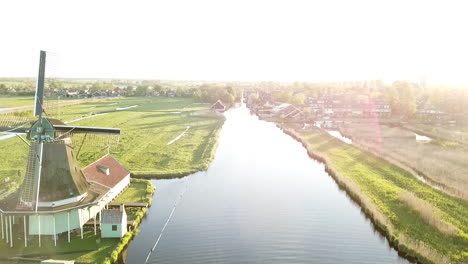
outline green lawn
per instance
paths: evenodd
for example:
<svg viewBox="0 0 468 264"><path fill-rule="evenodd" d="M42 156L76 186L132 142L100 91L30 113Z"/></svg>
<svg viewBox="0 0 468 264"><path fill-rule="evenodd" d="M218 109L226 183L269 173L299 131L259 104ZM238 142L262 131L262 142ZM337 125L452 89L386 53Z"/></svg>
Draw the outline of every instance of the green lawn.
<svg viewBox="0 0 468 264"><path fill-rule="evenodd" d="M146 197L146 186L148 186L144 183L136 182L132 182L130 186L117 198L112 202L116 202L118 203L133 202L138 203L140 202L144 202Z"/></svg>
<svg viewBox="0 0 468 264"><path fill-rule="evenodd" d="M0 194L7 191L16 189L22 182L24 176L26 164L26 160L29 147L18 138L16 137L6 140L0 141L0 165Z"/></svg>
<svg viewBox="0 0 468 264"><path fill-rule="evenodd" d="M354 146L344 143L330 135L317 132L309 132L297 131L302 139L307 143L310 150L326 157L329 161L332 168L358 186L358 192L365 195L391 223L392 231L401 244L406 244L420 255L427 256L435 253L449 258L453 263L468 263L468 201L451 197L443 192L434 189L418 180L408 172ZM431 204L439 212L441 220L454 226L458 232L452 236L444 235L433 226L424 221L420 214L398 198L398 194L405 191L412 192L419 198ZM411 243L407 241L420 241L415 243Z"/></svg>
<svg viewBox="0 0 468 264"><path fill-rule="evenodd" d="M149 99L127 99L119 103L118 107L139 106L120 112L116 112L106 115L83 120L74 124L78 125L91 126L120 127L122 132L119 144L111 152L122 164L131 170L134 175L152 175L185 174L200 170L206 169L211 156L206 154L208 148L213 148L211 141L214 132L218 131L223 123L224 119L215 116L193 115L198 111L207 109L207 105L194 105L192 99L157 98ZM81 165L85 165L95 160L107 152L107 147L99 149L92 145L86 145L78 156ZM187 127L191 127L182 138L171 145L166 144L185 131Z"/></svg>

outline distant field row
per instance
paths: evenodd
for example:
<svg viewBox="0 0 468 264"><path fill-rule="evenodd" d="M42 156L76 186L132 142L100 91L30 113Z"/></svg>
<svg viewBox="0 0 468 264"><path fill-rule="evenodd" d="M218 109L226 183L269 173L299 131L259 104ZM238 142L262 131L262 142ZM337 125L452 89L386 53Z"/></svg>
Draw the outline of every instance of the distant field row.
<svg viewBox="0 0 468 264"><path fill-rule="evenodd" d="M3 108L15 107L20 106L32 106L34 103L34 97L32 96L30 97L0 97L0 109Z"/></svg>

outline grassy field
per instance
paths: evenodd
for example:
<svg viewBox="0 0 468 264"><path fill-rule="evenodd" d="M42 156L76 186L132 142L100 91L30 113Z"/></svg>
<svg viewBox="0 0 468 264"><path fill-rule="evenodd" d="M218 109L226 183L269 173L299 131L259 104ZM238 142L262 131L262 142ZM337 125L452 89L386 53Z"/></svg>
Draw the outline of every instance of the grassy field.
<svg viewBox="0 0 468 264"><path fill-rule="evenodd" d="M147 194L146 189L146 183L142 182L132 182L130 186L125 190L125 192L120 195L113 202L119 203L132 202L138 203L140 202L144 202Z"/></svg>
<svg viewBox="0 0 468 264"><path fill-rule="evenodd" d="M0 97L0 109L3 108L15 107L22 106L32 106L34 103L34 97L30 96L32 97Z"/></svg>
<svg viewBox="0 0 468 264"><path fill-rule="evenodd" d="M103 263L105 259L110 257L113 252L121 241L121 239L101 238L94 235L94 230L85 230L83 241L78 231L74 232L71 237L71 243L67 243L67 233L61 234L55 248L52 237L43 236L41 241L43 245L39 249L38 242L36 238L28 242L29 244L27 248L24 248L24 243L20 240L14 241L14 247L10 248L3 239L0 242L0 259L14 256L18 256L38 258L51 258L69 260L74 260L85 263ZM115 200L119 202L146 202L148 198L145 197L149 194L152 194L154 190L150 182L143 180L132 180L130 186ZM136 220L137 215L144 215L145 209L135 209L126 208L129 220ZM17 224L21 227L21 221ZM15 228L12 230L17 230L21 228ZM14 235L14 237L19 237L19 235Z"/></svg>
<svg viewBox="0 0 468 264"><path fill-rule="evenodd" d="M209 105L203 104L195 104L191 98L121 98L98 101L88 101L78 104L59 108L47 113L49 117L57 118L66 122L88 117L90 118L70 123L69 125L112 127L121 128L121 134L119 142L110 149L110 153L120 162L131 171L133 176L148 177L162 177L183 176L201 170L207 169L213 156L217 140L217 135L224 121L224 117L213 114L208 111ZM28 148L18 137L0 141L0 183L9 177L9 184L0 184L0 193L16 188L22 181L24 173ZM88 136L81 148L82 136L74 136L75 148L80 166L84 167L107 153L109 149L106 143L107 136L94 137ZM172 144L166 145L185 131L189 127L181 138ZM125 108L131 106L135 107L117 111L116 108ZM102 113L109 113L101 116L93 116Z"/></svg>
<svg viewBox="0 0 468 264"><path fill-rule="evenodd" d="M361 146L372 150L384 156L398 161L406 165L432 181L438 183L445 187L446 191L468 200L468 164L467 160L468 154L468 147L462 143L459 143L443 138L440 134L438 139L434 138L429 142L420 142L416 141L414 133L405 129L383 125L377 126L373 124L349 124L342 127L341 130L345 135L351 137L355 143Z"/></svg>
<svg viewBox="0 0 468 264"><path fill-rule="evenodd" d="M387 233L391 242L404 252L416 257L424 263L468 263L468 202L462 199L455 198L428 186L414 177L408 172L352 145L347 144L333 137L318 130L303 131L297 130L286 130L303 143L308 149L312 156L318 157L327 163L329 171L341 186L345 188L352 197L360 202L365 212ZM435 225L441 222L451 227L454 233L448 234L443 232ZM428 221L427 214L422 213L427 209L415 207L418 203L427 205L431 211L430 217L438 221ZM412 203L402 197L402 193L411 193L412 200L417 200L417 203Z"/></svg>
<svg viewBox="0 0 468 264"><path fill-rule="evenodd" d="M3 108L17 107L24 106L31 106L31 108L34 104L34 96L19 96L15 97L11 96L13 97L0 97L0 109ZM49 98L45 98L45 102L52 102L54 103L58 101L63 101L72 100L74 99L60 99L60 100Z"/></svg>
<svg viewBox="0 0 468 264"><path fill-rule="evenodd" d="M207 168L212 157L208 155L214 147L212 143L213 137L216 138L216 133L221 127L224 121L223 117L209 114L205 115L196 115L201 111L207 110L207 105L194 104L192 99L169 99L153 98L149 99L126 99L118 102L112 108L139 105L124 111L113 112L109 114L77 122L73 125L115 127L121 128L122 134L118 145L111 150L111 154L125 166L131 170L133 175L161 176L172 175L183 175ZM107 152L107 147L97 149L92 143L84 146L78 157L80 165L87 165ZM105 112L109 111L109 106L96 106L93 111ZM172 144L166 145L176 138L189 127L183 137ZM79 104L80 108L87 107Z"/></svg>
<svg viewBox="0 0 468 264"><path fill-rule="evenodd" d="M29 148L28 146L21 141L21 139L16 137L6 140L0 141L0 165L0 194L5 192L14 190L22 183L24 176L26 164L26 160Z"/></svg>
<svg viewBox="0 0 468 264"><path fill-rule="evenodd" d="M446 141L459 142L457 143L468 144L468 125L461 124L451 125L432 125L426 124L409 124L405 126L408 128L415 131L419 131L422 133L426 134L430 137L440 138Z"/></svg>

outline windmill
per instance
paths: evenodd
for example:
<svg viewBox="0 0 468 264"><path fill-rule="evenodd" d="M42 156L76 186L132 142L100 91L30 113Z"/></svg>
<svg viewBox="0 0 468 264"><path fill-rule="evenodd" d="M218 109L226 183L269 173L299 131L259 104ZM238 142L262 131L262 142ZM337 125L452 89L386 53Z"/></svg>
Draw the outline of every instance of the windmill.
<svg viewBox="0 0 468 264"><path fill-rule="evenodd" d="M39 248L41 244L41 235L53 236L55 246L58 234L68 232L68 241L70 244L71 230L81 229L81 239L83 239L83 227L89 220L94 220L94 233L97 234L97 220L100 216L102 210L130 184L130 171L108 154L90 164L82 170L78 166L73 141L79 139L81 146L87 141L91 141L97 147L101 141L109 144L113 143L112 139L118 138L121 129L111 128L72 126L66 125L62 122L47 115L44 109L44 88L46 57L46 52L41 50L33 113L32 117L26 117L23 110L20 114L14 111L0 114L0 132L25 133L28 140L19 137L29 146L29 152L25 176L19 191L5 199L0 201L0 224L1 238L13 247L14 234L12 230L18 228L19 222L14 219L21 219L22 226L21 230L24 236L23 240L26 248L28 240L27 235L38 235Z"/></svg>
<svg viewBox="0 0 468 264"><path fill-rule="evenodd" d="M29 151L25 177L20 189L16 209L21 210L37 212L41 206L47 207L61 205L81 199L86 196L89 185L80 169L78 167L76 157L71 138L74 135L85 135L84 139L88 135L99 135L106 136L111 135L118 136L121 129L113 128L87 127L77 126L69 126L56 119L48 118L44 116L44 83L45 77L46 55L46 51L40 51L39 71L35 95L33 114L33 122L15 127L0 127L0 132L6 132L25 133L30 143L24 140L29 146Z"/></svg>

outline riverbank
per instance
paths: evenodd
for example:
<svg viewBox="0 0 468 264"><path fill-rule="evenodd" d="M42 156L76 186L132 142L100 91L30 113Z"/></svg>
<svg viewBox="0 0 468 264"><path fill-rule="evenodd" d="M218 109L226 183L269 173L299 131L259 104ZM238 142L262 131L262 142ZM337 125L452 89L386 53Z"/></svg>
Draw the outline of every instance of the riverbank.
<svg viewBox="0 0 468 264"><path fill-rule="evenodd" d="M129 221L133 221L133 229L128 231L122 239L100 238L100 234L94 235L94 230L86 228L84 234L83 239L81 239L79 232L73 232L71 239L71 244L67 242L66 234L62 234L58 236L57 246L55 246L52 237L43 236L41 241L42 247L38 248L38 242L36 237L32 238L28 243L28 247L25 248L23 243L20 241L15 242L15 246L11 248L5 244L0 247L0 255L2 260L6 260L12 257L18 257L42 259L50 258L68 260L75 260L75 263L115 263L120 256L121 252L125 249L134 237L139 232L137 228L146 214L147 208L126 208ZM151 204L154 191L154 187L150 181L138 179L132 179L129 187L121 194L116 198L115 202L142 202ZM22 237L16 235L12 237ZM6 243L2 239L1 243ZM16 228L15 231L21 228Z"/></svg>
<svg viewBox="0 0 468 264"><path fill-rule="evenodd" d="M303 131L283 125L283 131L302 143L311 157L325 163L328 172L343 189L356 201L360 204L363 211L386 236L392 245L402 254L408 258L423 263L466 263L468 259L468 203L464 200L452 197L440 191L434 189L414 178L410 173L372 154L355 147L314 129ZM410 193L417 202L413 203L406 198L405 193Z"/></svg>
<svg viewBox="0 0 468 264"><path fill-rule="evenodd" d="M436 138L432 136L424 141L418 140L419 135L427 135L429 134L416 133L405 128L371 124L346 124L340 127L340 130L343 135L352 139L356 146L374 153L378 156L384 157L392 163L398 162L400 167L407 167L432 184L452 195L468 200L468 179L466 175L468 172L468 165L466 161L468 154L468 148L462 144L450 141L440 136Z"/></svg>
<svg viewBox="0 0 468 264"><path fill-rule="evenodd" d="M212 128L210 133L203 140L203 142L200 146L197 154L192 155L192 159L199 161L197 164L194 160L192 166L182 166L179 168L157 170L139 171L132 171L132 177L136 178L159 179L167 179L180 178L195 173L199 171L203 171L208 169L211 162L214 158L216 150L218 143L219 134L221 130L224 123L224 119L220 119L218 123L214 124Z"/></svg>

